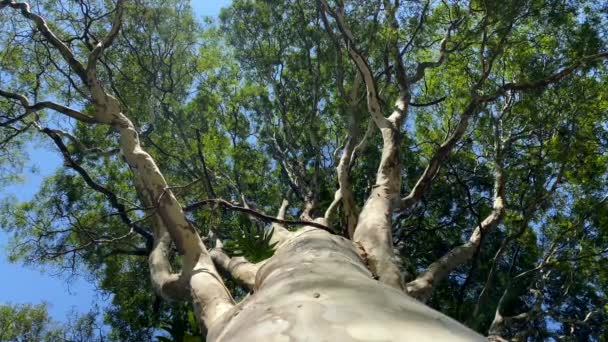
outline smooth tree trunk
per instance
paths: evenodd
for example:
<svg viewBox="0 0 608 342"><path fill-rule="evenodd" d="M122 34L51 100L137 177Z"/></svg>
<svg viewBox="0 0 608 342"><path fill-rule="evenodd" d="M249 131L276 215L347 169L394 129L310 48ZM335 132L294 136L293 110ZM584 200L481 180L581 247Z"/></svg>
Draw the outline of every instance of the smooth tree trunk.
<svg viewBox="0 0 608 342"><path fill-rule="evenodd" d="M316 228L304 227L285 240L276 251L275 255L264 263L256 274L253 294L244 300L208 326L208 341L469 341L482 340L482 337L454 320L430 308L410 297L404 292L375 280L359 251L351 241Z"/></svg>

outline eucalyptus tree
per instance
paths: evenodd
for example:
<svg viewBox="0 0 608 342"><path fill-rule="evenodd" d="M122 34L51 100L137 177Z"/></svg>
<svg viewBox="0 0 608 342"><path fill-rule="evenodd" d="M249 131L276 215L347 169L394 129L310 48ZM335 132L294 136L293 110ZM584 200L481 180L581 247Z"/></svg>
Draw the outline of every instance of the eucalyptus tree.
<svg viewBox="0 0 608 342"><path fill-rule="evenodd" d="M47 340L51 341L56 338L58 331L54 330L50 327L51 323L46 310L46 305L43 304L34 306L26 305L19 306L15 305L4 305L0 306L0 341L17 341L38 340L43 341L43 338L49 336Z"/></svg>
<svg viewBox="0 0 608 342"><path fill-rule="evenodd" d="M606 201L606 47L602 4L580 1L385 1L379 2L235 0L221 15L221 27L198 27L184 1L57 1L31 4L8 0L0 1L3 55L1 66L2 134L15 143L27 135L47 138L64 159L66 168L47 180L33 201L4 207L3 226L15 232L13 257L91 272L115 301L107 320L115 326L115 339L153 339L152 326L165 318L180 319L179 304L161 309L161 302L191 303L200 326L207 329L207 340L401 340L426 339L474 340L482 338L453 319L495 339L602 339L605 335ZM150 280L142 280L143 258L147 257ZM3 148L19 151L20 144Z"/></svg>
<svg viewBox="0 0 608 342"><path fill-rule="evenodd" d="M6 342L37 341L51 342L66 341L104 341L103 333L96 323L96 316L94 312L79 317L76 315L71 315L71 321L67 323L60 323L52 320L49 316L46 303L34 305L25 304L25 305L6 304L0 305L0 341Z"/></svg>

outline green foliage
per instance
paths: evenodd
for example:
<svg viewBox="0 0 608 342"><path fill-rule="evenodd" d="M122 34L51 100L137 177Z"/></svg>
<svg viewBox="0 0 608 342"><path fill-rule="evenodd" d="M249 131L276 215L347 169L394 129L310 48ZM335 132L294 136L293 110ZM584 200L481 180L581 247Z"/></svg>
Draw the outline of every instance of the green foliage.
<svg viewBox="0 0 608 342"><path fill-rule="evenodd" d="M51 320L48 316L46 303L37 305L0 305L0 341L49 341L58 340L58 331L53 329L51 324Z"/></svg>
<svg viewBox="0 0 608 342"><path fill-rule="evenodd" d="M184 308L185 316L181 315L175 316L170 322L161 322L160 328L168 333L170 337L162 336L156 336L158 342L204 342L205 338L202 334L192 310L188 308Z"/></svg>
<svg viewBox="0 0 608 342"><path fill-rule="evenodd" d="M263 226L249 222L245 222L245 226L239 229L233 230L229 239L224 243L224 247L230 256L239 256L244 257L251 262L256 263L271 257L273 254L276 243L271 243L273 228L266 230Z"/></svg>
<svg viewBox="0 0 608 342"><path fill-rule="evenodd" d="M97 332L96 316L93 312L82 316L73 315L68 323L62 324L52 320L48 315L46 302L38 305L24 304L19 305L5 304L0 304L0 342L26 342L33 341L48 342L71 341L83 341L92 342L104 340L102 335Z"/></svg>
<svg viewBox="0 0 608 342"><path fill-rule="evenodd" d="M356 87L356 71L332 18L327 28L316 0L236 0L222 12L218 22L197 22L187 0L140 0L128 3L121 34L103 56L98 72L140 131L141 144L155 160L182 205L213 197L245 202L265 214L275 214L283 197L290 201L287 217L299 217L306 196L318 203L314 215L322 215L336 191L335 168L347 134L349 118L355 117L359 140L370 122L363 86ZM543 289L542 313L509 332L509 337L524 330L531 341L563 336L571 340L606 340L606 316L608 221L605 193L608 186L608 79L605 62L589 62L570 75L541 89L509 93L492 103L480 104L464 135L451 152L421 202L409 212L393 214L393 237L407 271L414 277L447 252L467 241L473 229L491 210L497 142L512 141L501 153L506 179L505 191L507 212L501 224L483 237L482 246L469 263L460 266L435 292L428 304L486 334L504 290L509 289L502 312L507 315L528 311L533 303L530 287ZM411 87L411 103L432 105L410 107L400 143L404 195L412 189L437 149L454 131L464 109L473 98L492 94L505 83L538 81L569 66L582 57L607 51L605 3L581 0L541 0L476 1L402 1L397 11L398 30L388 25L383 7L374 1L345 1L344 12L359 50L367 56L380 92L383 113L389 113L398 93L389 46L397 41L407 73L413 73L419 62L437 60L440 42L456 18L462 18L447 42L448 57L440 67L427 69L422 80ZM74 169L61 169L45 180L35 197L23 203L6 198L1 207L0 226L12 235L11 260L87 274L112 301L104 316L111 341L185 341L205 334L193 324L186 306L167 303L153 294L145 256L150 244L123 223L105 196L92 190ZM27 142L41 137L33 124L64 129L80 141L64 138L70 152L95 181L113 191L128 211L128 217L150 232L153 220L143 208L135 188L135 171L128 169L119 153L106 153L118 145L118 133L106 126L71 122L48 111L0 129L0 185L17 180L26 156ZM52 99L89 112L81 81L64 72L69 68L54 49L46 49L39 34L30 39L31 25L15 16L0 16L0 87L27 94L32 100ZM220 208L206 208L187 214L204 237L209 230L219 233L229 254L257 262L273 256L272 228ZM78 2L44 1L36 7L62 38L74 37L70 46L81 61L88 51ZM363 206L375 181L383 140L375 128L350 168L356 205ZM552 262L548 278L539 283L538 273L515 279L516 275L533 269L550 254ZM24 114L15 101L0 101L0 123ZM40 308L30 307L32 331L51 329ZM108 31L111 15L90 22L91 39ZM99 14L111 11L112 1L90 1L92 12ZM333 229L342 230L345 222L339 210ZM481 307L479 299L486 283L490 284ZM232 281L226 286L242 292ZM177 267L178 255L169 255ZM25 131L6 141L20 128ZM158 336L162 328L169 336Z"/></svg>

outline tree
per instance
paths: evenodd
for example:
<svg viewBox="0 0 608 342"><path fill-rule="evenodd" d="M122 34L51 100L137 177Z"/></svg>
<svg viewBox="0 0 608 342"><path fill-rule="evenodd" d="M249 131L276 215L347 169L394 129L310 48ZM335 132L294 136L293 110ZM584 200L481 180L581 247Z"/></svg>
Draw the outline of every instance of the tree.
<svg viewBox="0 0 608 342"><path fill-rule="evenodd" d="M84 342L87 341L103 341L103 336L96 324L96 314L93 312L82 316L72 315L70 323L62 324L52 321L48 315L46 303L35 305L0 305L0 341L6 342L35 341L53 342L64 341Z"/></svg>
<svg viewBox="0 0 608 342"><path fill-rule="evenodd" d="M37 340L41 341L47 336L56 334L54 332L50 332L48 327L50 320L46 311L46 307L43 303L42 305L32 306L25 305L21 306L14 306L4 305L0 306L0 325L1 329L0 336L0 341L20 341ZM48 340L53 341L52 336Z"/></svg>
<svg viewBox="0 0 608 342"><path fill-rule="evenodd" d="M221 26L197 25L187 4L178 0L46 2L34 5L5 0L0 5L3 54L0 66L3 149L18 152L27 136L45 137L65 159L65 168L47 180L34 200L23 204L5 203L2 226L14 232L13 257L32 263L48 262L75 271L87 271L114 298L106 320L112 323L114 340L150 340L160 322L179 322L184 313L179 302L191 302L199 326L207 329L207 340L349 340L480 339L478 335L455 320L495 339L601 339L605 337L606 245L606 109L606 47L602 4L580 1L359 2L237 0L221 14ZM149 281L142 281L143 256L148 258Z"/></svg>

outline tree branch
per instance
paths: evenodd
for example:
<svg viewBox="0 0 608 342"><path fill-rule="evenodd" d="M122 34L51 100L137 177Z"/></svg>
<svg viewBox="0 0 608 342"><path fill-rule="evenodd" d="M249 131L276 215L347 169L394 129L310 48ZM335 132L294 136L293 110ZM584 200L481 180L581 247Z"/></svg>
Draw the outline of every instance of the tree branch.
<svg viewBox="0 0 608 342"><path fill-rule="evenodd" d="M126 225L145 239L148 246L152 247L153 241L153 237L150 232L131 221L128 215L125 207L118 199L115 193L107 188L96 182L92 178L84 168L73 159L58 133L51 129L47 128L44 128L40 130L50 137L63 155L65 161L65 165L78 173L90 188L106 196L111 205L118 211L118 215L125 225Z"/></svg>
<svg viewBox="0 0 608 342"><path fill-rule="evenodd" d="M271 244L275 244L275 249L277 248L293 234L284 227L286 226L280 223L276 222L272 224L273 232L271 238ZM287 199L283 199L280 207L277 214L276 219L281 220L285 220L285 214L289 203Z"/></svg>
<svg viewBox="0 0 608 342"><path fill-rule="evenodd" d="M138 131L132 121L123 113L120 101L105 89L96 72L96 62L104 47L111 43L120 27L121 11L119 7L113 22L113 27L96 53L89 56L89 64L86 70L81 63L76 60L71 50L52 33L43 19L31 13L27 4L4 0L0 3L1 7L9 6L20 9L24 16L35 21L39 30L61 54L74 72L79 76L90 91L95 122L109 125L118 132L121 152L126 162L133 171L139 194L150 198L150 202L156 204L154 217L159 220L155 234L154 248L149 260L153 283L162 294L165 287L172 284L186 285L200 324L209 324L234 307L234 300L219 275L197 230L187 218L175 196L170 189L164 176L152 156L143 149L140 143ZM168 250L168 245L172 240L181 256L182 268L180 275L170 273L170 266L165 255Z"/></svg>
<svg viewBox="0 0 608 342"><path fill-rule="evenodd" d="M7 121L9 124L23 119L32 113L45 109L50 109L58 112L76 120L88 123L94 123L98 122L96 119L76 110L51 101L45 101L36 103L32 106L28 99L23 95L10 92L0 89L0 96L20 102L20 103L27 113L13 119Z"/></svg>
<svg viewBox="0 0 608 342"><path fill-rule="evenodd" d="M268 222L276 223L284 225L297 225L310 226L324 230L333 233L333 231L328 227L322 224L313 221L299 220L287 220L273 217L250 208L240 206L223 199L206 199L191 204L182 209L186 212L194 211L208 205L220 205L227 209L242 212L257 218L263 221Z"/></svg>
<svg viewBox="0 0 608 342"><path fill-rule="evenodd" d="M24 17L34 22L37 28L41 33L61 54L65 61L69 64L71 68L80 78L87 85L87 80L86 71L84 67L76 58L70 48L59 39L54 32L52 32L43 18L31 12L29 4L24 2L18 2L11 0L2 0L0 3L0 10L7 6L20 11Z"/></svg>
<svg viewBox="0 0 608 342"><path fill-rule="evenodd" d="M494 185L493 194L494 198L492 211L474 230L469 239L466 243L452 249L432 264L420 275L413 281L407 283L407 292L412 296L420 300L425 301L429 298L437 284L448 276L454 269L468 261L474 256L482 241L484 235L486 234L500 223L505 213L505 180L501 150L497 147L494 171Z"/></svg>
<svg viewBox="0 0 608 342"><path fill-rule="evenodd" d="M211 249L210 252L211 257L216 265L226 272L230 274L232 277L251 291L255 291L255 283L256 275L263 263L254 264L248 261L243 257L230 258L224 251L222 242L218 239L216 239L216 244L215 248Z"/></svg>
<svg viewBox="0 0 608 342"><path fill-rule="evenodd" d="M448 28L444 37L440 43L439 56L436 61L430 61L420 62L417 64L415 73L412 76L408 77L408 83L413 83L417 82L423 78L427 69L435 68L441 65L445 62L450 51L447 49L447 45L451 37L452 32L460 25L465 18L461 18L452 22Z"/></svg>
<svg viewBox="0 0 608 342"><path fill-rule="evenodd" d="M603 60L608 58L608 52L604 52L584 57L576 61L570 66L563 69L562 70L540 80L524 82L507 83L499 88L493 95L485 96L480 99L483 102L491 102L511 91L523 91L540 90L548 86L561 80L570 75L580 67L585 66L594 61Z"/></svg>
<svg viewBox="0 0 608 342"><path fill-rule="evenodd" d="M338 184L339 187L334 194L334 199L325 212L324 218L327 225L331 225L332 216L336 213L339 204L342 203L346 221L346 230L349 237L353 238L357 222L359 211L356 205L353 190L351 179L350 168L355 149L358 145L356 143L356 139L359 134L359 124L355 113L357 101L357 94L361 77L356 77L349 99L348 110L348 133L347 140L342 150L342 154L336 169Z"/></svg>
<svg viewBox="0 0 608 342"><path fill-rule="evenodd" d="M440 145L433 155L424 171L408 195L400 200L399 211L407 211L413 207L430 188L433 180L438 173L444 161L455 146L466 132L471 117L479 111L479 105L477 99L472 99L467 106L461 115L458 123L454 131L447 140Z"/></svg>
<svg viewBox="0 0 608 342"><path fill-rule="evenodd" d="M122 20L124 8L124 4L125 0L118 0L116 4L114 17L111 28L106 37L97 43L90 54L89 54L87 66L87 73L95 70L98 61L103 51L109 47L113 42L118 35L122 24Z"/></svg>
<svg viewBox="0 0 608 342"><path fill-rule="evenodd" d="M374 187L360 213L352 239L365 251L370 270L377 276L380 281L392 287L403 290L404 285L394 254L392 234L392 212L401 187L401 165L399 153L400 131L407 110L410 97L409 89L401 87L393 112L388 118L383 116L375 78L367 59L357 48L354 37L344 17L344 10L341 4L334 10L330 8L326 0L319 0L323 10L320 15L328 13L334 18L345 43L351 59L357 67L366 87L367 106L373 121L382 134L383 142L380 164L379 164Z"/></svg>

